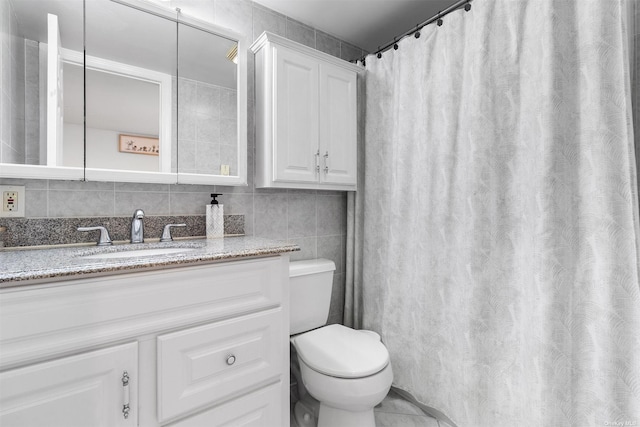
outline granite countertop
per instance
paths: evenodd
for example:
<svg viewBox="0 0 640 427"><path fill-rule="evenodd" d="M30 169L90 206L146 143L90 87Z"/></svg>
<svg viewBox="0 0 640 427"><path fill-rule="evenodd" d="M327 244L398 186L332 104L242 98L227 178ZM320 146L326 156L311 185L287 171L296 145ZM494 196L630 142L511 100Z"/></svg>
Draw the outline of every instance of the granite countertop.
<svg viewBox="0 0 640 427"><path fill-rule="evenodd" d="M187 239L164 243L122 244L101 247L95 246L70 246L40 249L0 250L0 288L80 278L90 275L119 273L156 268L190 265L204 262L221 261L250 257L275 255L300 250L296 244L259 238L242 236L216 239ZM174 253L150 254L144 256L101 258L102 255L113 256L114 253L141 250L161 250L168 248Z"/></svg>

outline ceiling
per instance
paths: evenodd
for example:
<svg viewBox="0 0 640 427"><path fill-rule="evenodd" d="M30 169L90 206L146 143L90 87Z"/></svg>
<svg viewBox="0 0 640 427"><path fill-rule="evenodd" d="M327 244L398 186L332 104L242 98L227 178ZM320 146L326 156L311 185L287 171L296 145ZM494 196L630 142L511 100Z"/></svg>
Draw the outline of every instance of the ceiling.
<svg viewBox="0 0 640 427"><path fill-rule="evenodd" d="M254 0L255 2L267 7L359 47L369 52L374 52L379 47L393 41L394 37L402 34L410 30L439 12L454 4L456 0Z"/></svg>

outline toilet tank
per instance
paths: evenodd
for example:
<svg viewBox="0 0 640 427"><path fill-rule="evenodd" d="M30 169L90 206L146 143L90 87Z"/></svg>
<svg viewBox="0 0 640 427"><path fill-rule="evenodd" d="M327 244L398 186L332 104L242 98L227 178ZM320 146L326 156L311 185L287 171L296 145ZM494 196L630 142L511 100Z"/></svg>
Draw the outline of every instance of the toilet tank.
<svg viewBox="0 0 640 427"><path fill-rule="evenodd" d="M290 276L290 334L293 335L325 325L328 318L335 265L333 261L325 259L316 259L312 260L296 261L290 262L289 272Z"/></svg>

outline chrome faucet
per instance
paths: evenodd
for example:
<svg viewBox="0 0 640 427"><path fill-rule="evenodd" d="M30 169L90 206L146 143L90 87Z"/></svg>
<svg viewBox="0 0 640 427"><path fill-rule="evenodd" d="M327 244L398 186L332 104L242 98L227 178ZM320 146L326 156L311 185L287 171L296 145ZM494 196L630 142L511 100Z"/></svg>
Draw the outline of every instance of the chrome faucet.
<svg viewBox="0 0 640 427"><path fill-rule="evenodd" d="M131 227L131 243L144 243L144 222L143 224L144 213L142 209L138 209L134 212Z"/></svg>
<svg viewBox="0 0 640 427"><path fill-rule="evenodd" d="M77 227L77 231L83 232L90 231L99 230L100 234L98 239L97 246L104 246L113 245L107 229L102 226L92 226L90 227Z"/></svg>
<svg viewBox="0 0 640 427"><path fill-rule="evenodd" d="M173 241L173 239L171 233L171 228L176 227L186 227L186 223L182 223L180 224L169 224L165 225L163 231L162 235L160 239L160 242L168 242Z"/></svg>

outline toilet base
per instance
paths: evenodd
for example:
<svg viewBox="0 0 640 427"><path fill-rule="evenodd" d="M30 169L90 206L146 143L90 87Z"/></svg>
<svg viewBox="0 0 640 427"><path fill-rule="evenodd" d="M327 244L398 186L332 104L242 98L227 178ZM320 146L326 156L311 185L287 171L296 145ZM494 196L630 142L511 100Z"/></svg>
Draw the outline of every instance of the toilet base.
<svg viewBox="0 0 640 427"><path fill-rule="evenodd" d="M300 401L296 402L293 413L295 420L299 427L316 427L320 403L311 397L307 395L304 401Z"/></svg>
<svg viewBox="0 0 640 427"><path fill-rule="evenodd" d="M331 407L321 402L320 407L318 421L318 427L375 427L375 420L373 408L369 410L355 412Z"/></svg>

